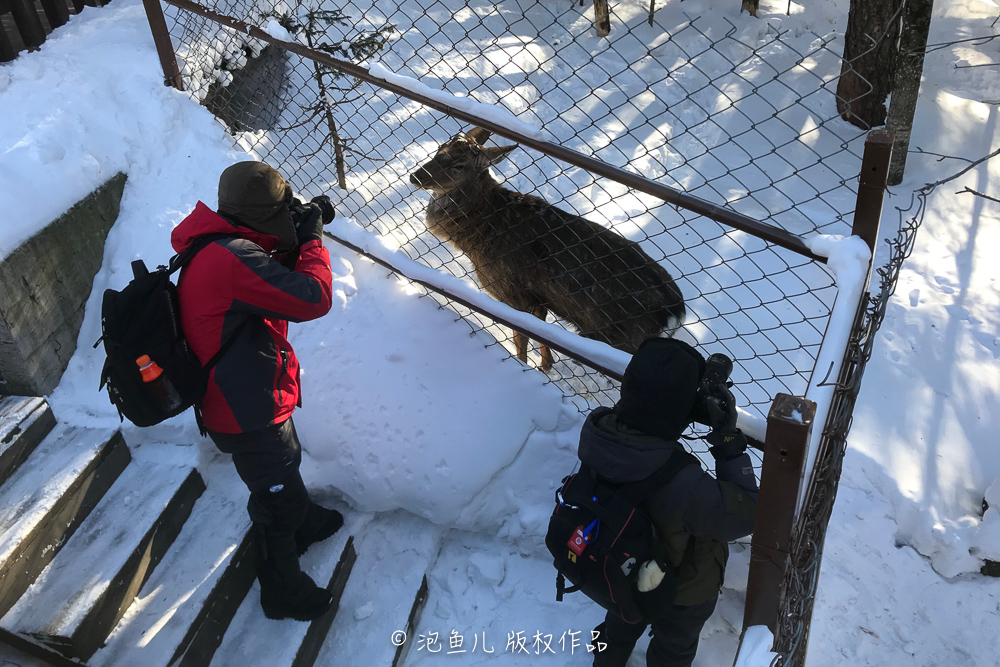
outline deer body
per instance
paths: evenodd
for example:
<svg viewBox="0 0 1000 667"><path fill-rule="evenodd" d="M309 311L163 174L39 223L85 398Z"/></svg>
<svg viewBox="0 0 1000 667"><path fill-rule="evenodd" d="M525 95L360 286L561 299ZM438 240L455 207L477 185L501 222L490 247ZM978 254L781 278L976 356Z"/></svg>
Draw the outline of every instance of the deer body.
<svg viewBox="0 0 1000 667"><path fill-rule="evenodd" d="M479 128L445 143L432 160L411 174L411 182L432 192L425 223L431 233L462 251L470 260L485 291L498 300L545 320L548 310L574 325L582 335L632 353L645 338L675 331L684 321L685 311L682 295L668 272L655 262L635 243L585 218L563 211L540 198L501 187L487 169L517 146L482 148L488 132ZM517 355L526 361L526 338L515 331ZM543 368L551 364L551 354L543 347Z"/></svg>

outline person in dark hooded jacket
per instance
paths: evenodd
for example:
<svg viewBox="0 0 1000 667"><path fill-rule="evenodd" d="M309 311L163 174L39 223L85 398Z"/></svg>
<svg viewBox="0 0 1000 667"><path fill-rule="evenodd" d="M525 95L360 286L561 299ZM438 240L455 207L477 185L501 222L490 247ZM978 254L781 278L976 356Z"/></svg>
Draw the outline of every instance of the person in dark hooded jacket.
<svg viewBox="0 0 1000 667"><path fill-rule="evenodd" d="M678 440L693 420L693 414L699 409L707 415L713 429L707 437L717 467L714 478L693 460L661 487L652 491L643 505L664 548L667 563L677 569L677 591L672 601L664 602L660 611L648 620L653 632L646 656L647 667L690 667L696 653L701 629L714 610L723 581L728 554L727 542L752 533L758 490L744 436L736 427L736 405L726 385L714 387L711 395L699 398L698 389L706 369L706 361L696 349L675 339L653 338L643 341L624 373L619 400L613 409L596 408L583 425L578 452L580 460L612 484L644 480L663 466L674 453L684 450ZM594 667L624 667L646 624L629 624L611 612L595 630L606 649L595 652Z"/></svg>
<svg viewBox="0 0 1000 667"><path fill-rule="evenodd" d="M332 608L332 595L300 570L298 557L312 543L329 537L344 524L341 514L312 503L299 472L302 451L290 416L301 403L298 360L287 338L288 324L325 316L332 304L332 275L329 255L322 243L322 225L333 218L333 206L325 196L305 205L294 199L290 188L278 172L262 162L240 162L226 169L220 177L218 213L199 201L193 212L172 231L172 245L178 253L205 235L226 234L208 244L183 268L178 283L181 322L188 344L204 365L232 338L232 344L209 373L207 390L201 404L204 426L220 451L231 454L238 473L251 492L247 510L252 520L262 607L267 618L313 620Z"/></svg>

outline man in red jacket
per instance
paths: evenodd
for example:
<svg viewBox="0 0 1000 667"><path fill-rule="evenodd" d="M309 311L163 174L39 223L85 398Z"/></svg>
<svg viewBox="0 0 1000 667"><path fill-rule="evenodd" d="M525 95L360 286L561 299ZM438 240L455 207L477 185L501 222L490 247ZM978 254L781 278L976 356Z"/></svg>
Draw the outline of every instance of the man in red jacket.
<svg viewBox="0 0 1000 667"><path fill-rule="evenodd" d="M205 427L220 451L231 454L239 474L251 493L247 508L254 525L257 573L261 589L261 604L267 618L313 620L331 608L332 596L301 571L298 558L310 544L330 536L344 524L340 514L311 503L299 472L301 452L291 415L300 402L299 364L287 337L288 323L318 319L331 309L332 277L329 255L321 241L322 225L333 218L333 207L324 195L304 205L292 198L291 189L279 173L262 162L240 162L226 169L220 177L218 214L199 201L192 213L173 230L171 242L178 253L206 234L226 234L207 245L183 268L178 284L182 326L189 345L204 365L232 338L232 343L211 371L201 407Z"/></svg>

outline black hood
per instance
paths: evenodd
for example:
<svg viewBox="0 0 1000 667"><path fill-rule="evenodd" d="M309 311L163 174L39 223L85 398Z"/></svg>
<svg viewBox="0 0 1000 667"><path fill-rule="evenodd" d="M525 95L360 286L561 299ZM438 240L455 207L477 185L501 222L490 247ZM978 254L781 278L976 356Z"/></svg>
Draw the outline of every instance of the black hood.
<svg viewBox="0 0 1000 667"><path fill-rule="evenodd" d="M641 432L668 440L677 440L690 424L697 397L698 387L706 367L706 360L695 348L679 340L666 338L649 338L642 343L631 359L624 373L619 399L614 409L620 421Z"/></svg>
<svg viewBox="0 0 1000 667"><path fill-rule="evenodd" d="M582 429L578 452L580 460L610 482L630 482L644 479L660 468L680 446L677 442L629 430L618 422L617 415L609 408L601 407L595 409L588 417Z"/></svg>

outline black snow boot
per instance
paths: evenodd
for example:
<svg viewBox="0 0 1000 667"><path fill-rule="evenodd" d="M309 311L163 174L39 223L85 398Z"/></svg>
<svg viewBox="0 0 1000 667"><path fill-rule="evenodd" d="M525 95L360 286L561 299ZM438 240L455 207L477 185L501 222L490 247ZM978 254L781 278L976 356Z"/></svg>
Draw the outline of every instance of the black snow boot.
<svg viewBox="0 0 1000 667"><path fill-rule="evenodd" d="M289 618L301 621L311 621L320 617L333 607L333 599L329 591L316 585L314 581L300 569L294 535L290 530L270 529L254 524L256 553L255 565L261 592L261 605L266 617L273 620Z"/></svg>
<svg viewBox="0 0 1000 667"><path fill-rule="evenodd" d="M335 534L344 525L344 519L340 512L322 507L314 503L310 502L304 519L295 532L295 538L298 556L304 554L310 545L322 541Z"/></svg>

